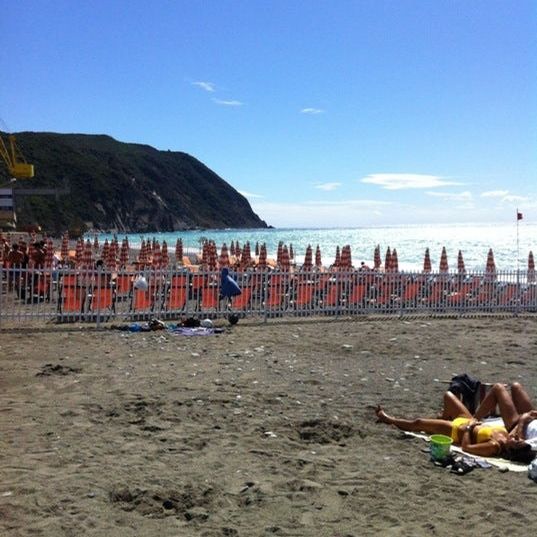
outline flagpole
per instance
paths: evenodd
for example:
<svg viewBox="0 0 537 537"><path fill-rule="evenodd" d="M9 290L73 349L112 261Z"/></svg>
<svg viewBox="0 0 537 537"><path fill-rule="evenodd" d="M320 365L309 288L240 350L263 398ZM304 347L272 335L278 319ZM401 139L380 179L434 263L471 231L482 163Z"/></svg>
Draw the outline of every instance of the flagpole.
<svg viewBox="0 0 537 537"><path fill-rule="evenodd" d="M517 222L516 229L516 235L517 253L517 273L519 269L519 212L517 207L516 212L516 224Z"/></svg>
<svg viewBox="0 0 537 537"><path fill-rule="evenodd" d="M519 212L517 206L516 213L516 239L517 249L516 282L517 296L520 292L520 284L519 261ZM519 304L520 300L518 295L517 298L515 314L518 315Z"/></svg>

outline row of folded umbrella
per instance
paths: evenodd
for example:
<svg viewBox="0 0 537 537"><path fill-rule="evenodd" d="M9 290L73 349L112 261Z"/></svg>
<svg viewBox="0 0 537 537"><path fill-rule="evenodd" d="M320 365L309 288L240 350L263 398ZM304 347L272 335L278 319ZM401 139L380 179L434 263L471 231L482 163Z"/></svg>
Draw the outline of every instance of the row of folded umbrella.
<svg viewBox="0 0 537 537"><path fill-rule="evenodd" d="M295 267L303 271L324 270L320 246L316 245L315 254L311 245L307 245L303 263L299 267L294 263L295 253L292 245L287 245L280 241L274 262L268 259L266 243L256 242L253 250L247 241L242 247L238 241L231 241L229 248L223 243L219 254L215 241L205 240L202 245L201 260L202 268L212 270L227 267L243 270L256 268L263 269L270 265L285 271ZM93 268L98 258L106 268L114 269L127 266L133 258L128 240L125 236L120 245L117 236L110 240L106 239L101 246L96 235L93 241L77 239L74 255L74 261L77 267ZM150 240L143 240L135 258L136 263L141 267L167 268L172 262L166 241L161 244L154 238ZM383 263L379 244L374 248L372 268L363 262L359 268L363 270L373 269L388 272L399 272L398 250L387 248ZM336 247L334 263L330 266L330 270L339 270L344 271L353 269L351 246ZM182 239L177 238L174 255L176 265L189 264L189 259L184 256ZM69 235L64 233L61 243L61 259L65 264L71 259L70 254ZM52 266L53 262L54 248L52 239L47 237L45 251L45 266ZM441 251L438 273L449 273L449 266L446 248ZM492 247L487 256L485 272L491 273L497 272ZM422 272L427 273L433 272L429 248L425 249ZM462 251L458 250L457 263L457 273L465 273L465 265ZM527 271L535 273L535 265L533 253L529 251ZM30 237L28 251L31 259L35 237Z"/></svg>

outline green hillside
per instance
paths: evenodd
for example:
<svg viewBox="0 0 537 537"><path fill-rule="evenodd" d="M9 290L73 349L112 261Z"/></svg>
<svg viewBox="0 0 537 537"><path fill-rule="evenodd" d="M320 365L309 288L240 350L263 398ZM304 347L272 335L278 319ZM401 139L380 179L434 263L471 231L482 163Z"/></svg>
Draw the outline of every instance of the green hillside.
<svg viewBox="0 0 537 537"><path fill-rule="evenodd" d="M14 188L57 188L69 192L58 196L17 196L17 214L19 227L35 223L52 233L60 233L66 229L83 231L88 228L110 231L125 232L169 231L197 228L231 228L266 227L266 223L253 212L247 200L214 172L190 155L181 152L161 151L146 145L119 142L106 135L65 134L24 132L17 134L17 141L28 161L35 165L35 179L14 182ZM4 165L0 171L0 182L4 184L7 179L7 170Z"/></svg>

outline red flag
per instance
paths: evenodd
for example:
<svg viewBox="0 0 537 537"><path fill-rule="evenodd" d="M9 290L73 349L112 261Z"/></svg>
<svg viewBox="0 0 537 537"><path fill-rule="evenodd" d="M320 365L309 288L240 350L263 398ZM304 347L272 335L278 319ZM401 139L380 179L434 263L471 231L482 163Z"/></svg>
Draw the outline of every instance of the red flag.
<svg viewBox="0 0 537 537"><path fill-rule="evenodd" d="M517 221L520 220L524 219L523 218L523 214L522 213L517 211Z"/></svg>

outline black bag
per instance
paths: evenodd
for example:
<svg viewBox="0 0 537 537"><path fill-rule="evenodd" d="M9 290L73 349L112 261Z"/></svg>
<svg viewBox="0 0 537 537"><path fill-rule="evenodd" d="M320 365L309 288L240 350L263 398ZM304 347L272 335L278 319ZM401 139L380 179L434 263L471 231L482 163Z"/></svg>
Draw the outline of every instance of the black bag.
<svg viewBox="0 0 537 537"><path fill-rule="evenodd" d="M481 389L481 382L465 373L465 374L456 375L451 379L451 383L448 390L461 397L463 403L473 415L480 401Z"/></svg>

